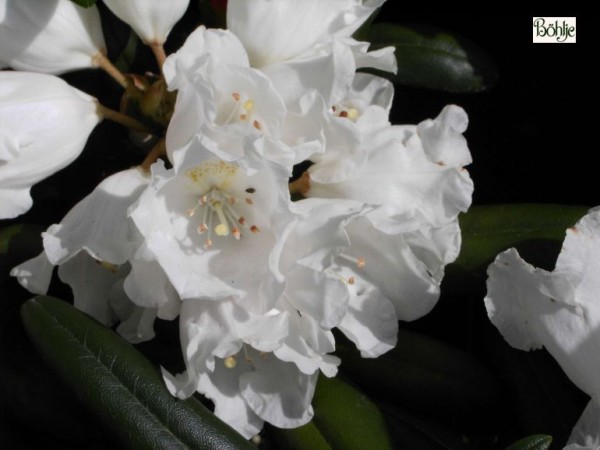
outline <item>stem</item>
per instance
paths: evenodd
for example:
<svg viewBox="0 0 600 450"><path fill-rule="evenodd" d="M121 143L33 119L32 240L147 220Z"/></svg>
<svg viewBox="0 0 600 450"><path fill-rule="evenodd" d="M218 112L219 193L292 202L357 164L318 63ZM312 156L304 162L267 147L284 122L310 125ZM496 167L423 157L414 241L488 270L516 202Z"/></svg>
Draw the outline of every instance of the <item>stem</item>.
<svg viewBox="0 0 600 450"><path fill-rule="evenodd" d="M162 68L167 56L166 55L164 48L162 43L153 42L149 44L148 44L154 54L156 60L159 68L162 74Z"/></svg>
<svg viewBox="0 0 600 450"><path fill-rule="evenodd" d="M310 188L310 174L306 171L297 179L289 184L289 190L291 194L299 194L305 196L309 192Z"/></svg>
<svg viewBox="0 0 600 450"><path fill-rule="evenodd" d="M136 131L150 134L154 134L153 130L152 130L142 123L135 119L129 116L119 112L106 107L99 103L97 105L97 112L102 118L110 120L120 124L134 131Z"/></svg>
<svg viewBox="0 0 600 450"><path fill-rule="evenodd" d="M115 66L112 63L103 53L99 52L93 58L93 63L102 69L107 73L115 80L124 88L127 88L127 79L125 75Z"/></svg>
<svg viewBox="0 0 600 450"><path fill-rule="evenodd" d="M159 159L159 157L166 155L166 142L165 138L161 138L155 145L147 155L143 162L140 164L140 168L149 173L151 165Z"/></svg>

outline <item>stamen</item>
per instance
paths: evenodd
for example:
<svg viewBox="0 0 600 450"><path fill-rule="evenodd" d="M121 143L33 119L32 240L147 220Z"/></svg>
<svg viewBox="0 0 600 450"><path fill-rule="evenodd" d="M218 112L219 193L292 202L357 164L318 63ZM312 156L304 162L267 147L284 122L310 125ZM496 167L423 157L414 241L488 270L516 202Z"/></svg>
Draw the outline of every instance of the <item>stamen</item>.
<svg viewBox="0 0 600 450"><path fill-rule="evenodd" d="M240 100L240 94L236 92L232 93L232 95L233 98L236 102Z"/></svg>
<svg viewBox="0 0 600 450"><path fill-rule="evenodd" d="M240 216L238 220L239 224L243 226L246 224L246 220L245 217L241 216Z"/></svg>
<svg viewBox="0 0 600 450"><path fill-rule="evenodd" d="M250 230L251 232L256 234L256 233L260 232L260 228L258 226L254 225L253 224L250 228Z"/></svg>
<svg viewBox="0 0 600 450"><path fill-rule="evenodd" d="M241 236L240 229L234 226L232 229L232 233L236 240L240 240Z"/></svg>
<svg viewBox="0 0 600 450"><path fill-rule="evenodd" d="M256 130L261 130L262 128L260 123L256 120L254 120L253 124L254 128L258 129Z"/></svg>
<svg viewBox="0 0 600 450"><path fill-rule="evenodd" d="M253 205L253 200L250 198L245 198L245 202L250 205Z"/></svg>
<svg viewBox="0 0 600 450"><path fill-rule="evenodd" d="M348 112L346 111L341 111L339 115L339 117L344 118L348 117Z"/></svg>
<svg viewBox="0 0 600 450"><path fill-rule="evenodd" d="M230 232L230 227L229 229L228 221L223 211L221 202L214 202L213 207L221 223L215 227L215 233L219 236L228 236Z"/></svg>
<svg viewBox="0 0 600 450"><path fill-rule="evenodd" d="M208 248L212 247L213 244L211 239L206 239L204 245L204 249L208 249Z"/></svg>
<svg viewBox="0 0 600 450"><path fill-rule="evenodd" d="M230 356L224 359L224 364L227 369L232 369L236 367L237 363L237 362L234 356Z"/></svg>
<svg viewBox="0 0 600 450"><path fill-rule="evenodd" d="M355 120L358 118L359 114L358 110L354 108L350 108L347 113L347 117L351 120Z"/></svg>
<svg viewBox="0 0 600 450"><path fill-rule="evenodd" d="M356 258L350 255L344 253L340 253L339 256L344 259L351 262L355 263L358 268L363 269L366 265L366 261L364 257L360 257Z"/></svg>
<svg viewBox="0 0 600 450"><path fill-rule="evenodd" d="M348 278L347 283L350 285L354 285L355 283L355 276L354 278L353 276Z"/></svg>
<svg viewBox="0 0 600 450"><path fill-rule="evenodd" d="M253 108L254 104L253 100L250 99L243 103L243 108L248 112L250 112Z"/></svg>

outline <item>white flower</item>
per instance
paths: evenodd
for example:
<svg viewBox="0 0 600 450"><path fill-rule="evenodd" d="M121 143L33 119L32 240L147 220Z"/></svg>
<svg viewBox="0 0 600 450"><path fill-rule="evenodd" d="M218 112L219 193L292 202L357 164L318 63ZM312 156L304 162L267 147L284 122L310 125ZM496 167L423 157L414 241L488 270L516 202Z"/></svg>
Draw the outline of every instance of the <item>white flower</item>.
<svg viewBox="0 0 600 450"><path fill-rule="evenodd" d="M568 376L577 386L592 398L574 429L569 440L570 448L580 448L584 446L595 449L600 445L600 325L600 303L599 299L600 279L600 209L594 208L568 231L554 270L550 272L535 268L522 260L515 249L510 249L500 254L488 269L487 293L485 303L490 319L510 345L520 350L530 350L544 348L556 359Z"/></svg>
<svg viewBox="0 0 600 450"><path fill-rule="evenodd" d="M267 0L248 1L242 0L230 0L227 9L227 26L242 42L249 56L251 66L260 69L268 75L286 101L299 98L309 89L317 89L330 106L343 98L357 68L364 67L376 67L395 72L396 64L392 47L368 54L367 50L368 44L357 42L350 37L384 0L310 0L299 2L292 0L275 1Z"/></svg>
<svg viewBox="0 0 600 450"><path fill-rule="evenodd" d="M20 70L57 74L72 70L95 67L99 64L96 57L104 51L105 45L98 11L96 7L84 8L69 0L0 0L0 65L8 66Z"/></svg>
<svg viewBox="0 0 600 450"><path fill-rule="evenodd" d="M93 128L100 122L101 118L97 111L97 103L94 98L72 87L59 78L49 75L9 71L0 73L0 122L2 126L0 130L0 219L15 217L27 211L32 205L30 194L31 186L68 165L80 154Z"/></svg>
<svg viewBox="0 0 600 450"><path fill-rule="evenodd" d="M153 338L152 326L155 316L172 319L177 315L173 303L178 304L178 299L161 270L147 269L147 277L154 279L152 298L162 297L162 301L154 301L153 308L138 308L126 295L124 285L126 279L135 263L134 256L142 241L127 213L129 206L135 201L149 181L138 169L132 169L110 176L68 213L60 224L52 225L43 235L44 253L14 268L11 272L27 290L39 294L45 294L48 289L54 266L59 266L58 276L73 289L75 307L91 315L102 323L109 326L118 321L122 322L117 330L130 340L136 342ZM129 282L136 289L135 278Z"/></svg>
<svg viewBox="0 0 600 450"><path fill-rule="evenodd" d="M305 131L311 127L309 115L312 111L312 105L299 105L292 111L288 111L280 96L269 79L260 71L250 68L246 53L238 39L229 31L208 29L200 27L190 35L181 49L167 59L163 69L171 90L178 90L178 99L167 135L167 147L170 159L178 165L178 155L192 147L204 147L225 161L234 161L243 157L244 140L253 139L255 150L268 159L290 167L322 149L319 131L313 131L307 136ZM313 98L311 103L316 103L319 99ZM317 106L322 108L320 101Z"/></svg>
<svg viewBox="0 0 600 450"><path fill-rule="evenodd" d="M160 0L104 0L104 2L113 13L133 28L137 35L147 44L163 44L166 40L168 35L173 27L185 12L189 4L189 0L172 0L168 1Z"/></svg>
<svg viewBox="0 0 600 450"><path fill-rule="evenodd" d="M183 301L180 326L181 341L187 368L187 373L174 377L165 371L162 371L171 393L185 399L195 391L201 392L215 402L215 414L249 439L260 431L264 421L283 428L297 427L309 421L312 416L311 402L317 377L316 373L309 375L304 374L292 363L281 361L271 351L278 346L288 331L288 313L275 311L259 315L252 314L229 299L210 302L192 299Z"/></svg>
<svg viewBox="0 0 600 450"><path fill-rule="evenodd" d="M445 108L437 119L425 121L418 126L375 127L375 132L368 132L369 127L363 127L353 145L342 145L335 143L334 149L327 149L309 169L303 189L305 196L323 198L351 198L377 207L346 227L351 243L346 259L337 261L364 283L373 283L362 290L380 298L379 290L395 304L397 317L402 320L414 320L429 312L437 301L444 266L455 259L460 247L460 231L456 217L470 205L473 186L468 174L462 166L470 162L470 154L461 133L466 129L467 117L463 110L455 106Z"/></svg>
<svg viewBox="0 0 600 450"><path fill-rule="evenodd" d="M193 298L217 299L237 295L247 300L247 308L258 313L265 313L277 297L276 292L282 289L282 281L272 252L277 243L279 231L289 219L288 212L289 191L287 187L288 173L285 169L256 158L254 169L216 159L209 151L199 152L187 152L184 165L166 171L160 164L153 165L153 181L132 211L131 216L144 238L148 250L164 270L182 299Z"/></svg>

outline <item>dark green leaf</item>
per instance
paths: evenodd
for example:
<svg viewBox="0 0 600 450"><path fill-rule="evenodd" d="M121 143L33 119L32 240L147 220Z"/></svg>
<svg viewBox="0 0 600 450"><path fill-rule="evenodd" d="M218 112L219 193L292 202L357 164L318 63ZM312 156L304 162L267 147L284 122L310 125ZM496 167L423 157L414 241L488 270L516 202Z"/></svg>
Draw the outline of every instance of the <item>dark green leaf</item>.
<svg viewBox="0 0 600 450"><path fill-rule="evenodd" d="M552 436L546 435L533 435L518 441L506 448L506 450L547 450L550 446L552 442Z"/></svg>
<svg viewBox="0 0 600 450"><path fill-rule="evenodd" d="M54 298L41 296L26 302L21 309L23 322L28 334L41 355L76 392L84 403L88 405L128 448L156 448L233 449L254 448L250 443L217 418L193 398L183 401L173 398L165 388L159 373L137 350L114 333L64 302Z"/></svg>
<svg viewBox="0 0 600 450"><path fill-rule="evenodd" d="M456 430L418 414L413 411L406 410L396 405L392 405L384 403L379 403L393 434L394 448L405 449L434 450L464 450L470 447L464 441L464 437Z"/></svg>
<svg viewBox="0 0 600 450"><path fill-rule="evenodd" d="M415 29L389 23L375 24L371 29L368 40L372 43L374 49L393 45L396 49L396 58L398 62L398 74L389 76L396 83L417 87L443 90L453 92L476 92L484 90L492 86L498 77L495 66L488 56L479 48L464 39L452 34L432 29ZM384 76L389 75L379 73Z"/></svg>
<svg viewBox="0 0 600 450"><path fill-rule="evenodd" d="M448 266L443 292L455 294L480 293L481 289L485 289L486 270L489 264L493 262L497 254L511 247L515 247L528 262L536 266L551 270L562 245L567 228L573 226L587 211L589 207L537 204L508 204L499 205L473 206L466 214L462 214L459 219L463 241L459 257L454 263Z"/></svg>
<svg viewBox="0 0 600 450"><path fill-rule="evenodd" d="M290 429L270 428L270 435L278 448L289 450L331 450L332 448L326 440L313 422L309 423L301 427Z"/></svg>
<svg viewBox="0 0 600 450"><path fill-rule="evenodd" d="M82 7L87 8L91 7L95 4L97 0L70 0L73 2Z"/></svg>
<svg viewBox="0 0 600 450"><path fill-rule="evenodd" d="M338 345L337 353L342 359L341 370L372 394L388 401L394 401L403 406L436 417L453 417L453 419L485 420L488 412L492 410L497 400L498 388L496 381L490 372L468 353L427 336L400 329L398 335L398 343L394 349L377 359L364 359L350 346Z"/></svg>
<svg viewBox="0 0 600 450"><path fill-rule="evenodd" d="M392 448L390 437L383 417L376 405L364 395L338 378L328 378L320 376L317 385L313 402L315 413L313 420L319 431L334 449L355 450L373 449L384 450Z"/></svg>

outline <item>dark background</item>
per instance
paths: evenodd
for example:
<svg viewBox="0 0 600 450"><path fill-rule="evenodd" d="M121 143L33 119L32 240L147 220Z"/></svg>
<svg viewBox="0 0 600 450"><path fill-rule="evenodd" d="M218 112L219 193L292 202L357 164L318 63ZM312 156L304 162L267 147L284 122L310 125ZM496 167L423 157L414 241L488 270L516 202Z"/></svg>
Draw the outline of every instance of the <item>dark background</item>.
<svg viewBox="0 0 600 450"><path fill-rule="evenodd" d="M598 203L594 157L596 150L593 142L591 120L583 109L591 103L593 92L593 73L588 64L591 52L589 21L574 9L563 8L559 11L518 9L489 4L486 12L413 12L395 9L394 1L387 1L377 19L383 22L391 21L402 24L426 24L459 34L487 52L496 64L499 76L496 85L487 92L472 94L448 94L412 88L397 88L394 116L403 122L417 122L427 117L434 117L446 103L456 103L466 110L471 121L466 134L474 161L469 170L475 183L474 203L536 202L593 205ZM532 16L577 16L577 44L532 44Z"/></svg>

